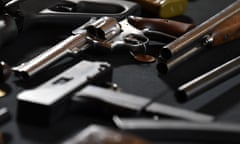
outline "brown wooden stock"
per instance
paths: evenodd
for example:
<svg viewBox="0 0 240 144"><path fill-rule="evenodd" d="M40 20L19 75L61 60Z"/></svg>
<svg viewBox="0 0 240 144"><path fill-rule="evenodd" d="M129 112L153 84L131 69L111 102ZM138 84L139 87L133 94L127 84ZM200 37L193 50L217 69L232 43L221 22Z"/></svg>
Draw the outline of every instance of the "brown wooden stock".
<svg viewBox="0 0 240 144"><path fill-rule="evenodd" d="M131 17L128 17L128 22L135 27L139 29L149 28L150 29L155 31L159 31L175 36L179 36L185 33L190 30L194 26L191 24L185 23L172 20L156 18L146 18L133 16L129 16Z"/></svg>
<svg viewBox="0 0 240 144"><path fill-rule="evenodd" d="M212 38L213 36L213 43L212 41L211 46L217 46L228 42L236 39L240 37L240 13L237 13L228 19L217 26L213 29Z"/></svg>

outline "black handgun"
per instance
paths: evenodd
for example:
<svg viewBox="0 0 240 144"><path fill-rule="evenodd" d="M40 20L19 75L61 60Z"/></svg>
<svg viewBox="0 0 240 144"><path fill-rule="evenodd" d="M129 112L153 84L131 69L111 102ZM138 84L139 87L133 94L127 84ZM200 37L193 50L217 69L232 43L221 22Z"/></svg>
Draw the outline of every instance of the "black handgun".
<svg viewBox="0 0 240 144"><path fill-rule="evenodd" d="M133 2L123 0L119 1L105 0L61 0L56 3L42 10L35 14L29 15L27 16L35 23L52 23L56 24L73 25L73 26L78 25L82 22L86 22L91 17L95 17L99 18L103 16L107 16L117 18L115 19L121 20L130 15L140 15L141 11L139 5Z"/></svg>
<svg viewBox="0 0 240 144"><path fill-rule="evenodd" d="M140 7L136 3L125 1L121 1L95 0L90 0L86 1L82 0L62 0L49 7L39 11L36 10L32 11L27 10L24 6L25 4L25 0L1 0L0 3L0 46L5 43L11 40L17 36L18 32L21 32L26 29L33 25L39 24L40 25L53 23L58 25L61 24L65 26L70 25L68 26L73 26L77 25L82 24L87 21L90 17L94 17L109 16L114 17L119 20L123 19L128 15L140 15Z"/></svg>

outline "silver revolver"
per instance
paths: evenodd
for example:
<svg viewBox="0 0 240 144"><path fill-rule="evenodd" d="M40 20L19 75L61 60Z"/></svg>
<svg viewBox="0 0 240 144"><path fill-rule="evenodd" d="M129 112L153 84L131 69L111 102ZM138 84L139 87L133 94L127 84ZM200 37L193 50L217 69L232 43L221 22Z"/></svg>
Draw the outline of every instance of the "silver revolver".
<svg viewBox="0 0 240 144"><path fill-rule="evenodd" d="M116 18L110 17L102 17L98 19L92 18L87 22L78 28L72 31L72 35L57 44L29 61L23 63L18 66L11 68L19 78L25 79L30 77L51 64L60 58L64 56L69 54L76 55L92 46L99 47L103 47L112 50L118 47L124 47L128 48L131 52L136 53L146 52L146 46L149 42L149 38L145 34L152 30L156 33L159 34L159 38L164 37L169 40L173 40L181 33L185 33L193 25L180 22L168 20L160 19L154 19L138 17L131 16L119 22L118 22ZM174 32L170 31L173 26Z"/></svg>

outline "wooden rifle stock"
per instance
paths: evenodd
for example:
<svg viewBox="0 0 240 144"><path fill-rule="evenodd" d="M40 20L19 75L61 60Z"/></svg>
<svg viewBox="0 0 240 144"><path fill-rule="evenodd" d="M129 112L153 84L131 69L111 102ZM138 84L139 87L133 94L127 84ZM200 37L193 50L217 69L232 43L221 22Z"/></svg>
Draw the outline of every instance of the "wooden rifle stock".
<svg viewBox="0 0 240 144"><path fill-rule="evenodd" d="M228 42L239 38L240 36L240 12L236 14L229 18L225 21L220 24L213 29L212 36L213 40L211 44L212 47L214 47Z"/></svg>
<svg viewBox="0 0 240 144"><path fill-rule="evenodd" d="M191 24L186 23L172 20L157 18L146 18L133 16L129 16L131 17L128 17L128 22L135 27L139 29L148 29L156 31L158 31L174 36L179 36L185 33L191 29L192 27L193 29L193 25Z"/></svg>

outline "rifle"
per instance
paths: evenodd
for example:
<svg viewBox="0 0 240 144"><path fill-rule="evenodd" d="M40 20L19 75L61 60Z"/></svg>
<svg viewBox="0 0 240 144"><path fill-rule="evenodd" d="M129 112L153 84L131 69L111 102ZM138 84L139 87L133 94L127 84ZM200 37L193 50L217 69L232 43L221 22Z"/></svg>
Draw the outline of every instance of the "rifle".
<svg viewBox="0 0 240 144"><path fill-rule="evenodd" d="M163 30L159 34L161 39L166 36L168 40L179 35L184 33L192 27L192 25L175 21L159 19L152 20L147 18L141 18L133 16L118 22L116 18L110 17L102 17L98 19L93 18L72 32L72 35L57 44L31 60L13 68L13 71L21 78L25 79L30 77L41 70L54 62L60 58L68 54L76 55L91 47L99 47L104 48L110 51L118 50L125 47L129 51L134 52L134 56L139 55L146 55L146 48L149 42L149 38L145 35L144 30L135 28L133 25L138 22L142 25L151 30L159 29ZM148 56L144 61L151 62L156 60L152 56ZM169 34L169 30L173 28L176 30ZM167 29L163 29L160 27L167 27ZM169 39L169 35L174 35L172 36ZM161 34L166 32L167 34Z"/></svg>
<svg viewBox="0 0 240 144"><path fill-rule="evenodd" d="M164 46L160 53L158 61L157 68L160 73L166 73L170 71L185 61L186 61L203 50L207 48L217 47L218 46L236 39L240 38L240 1L235 1L235 2L209 19L193 29L178 38L170 43Z"/></svg>

